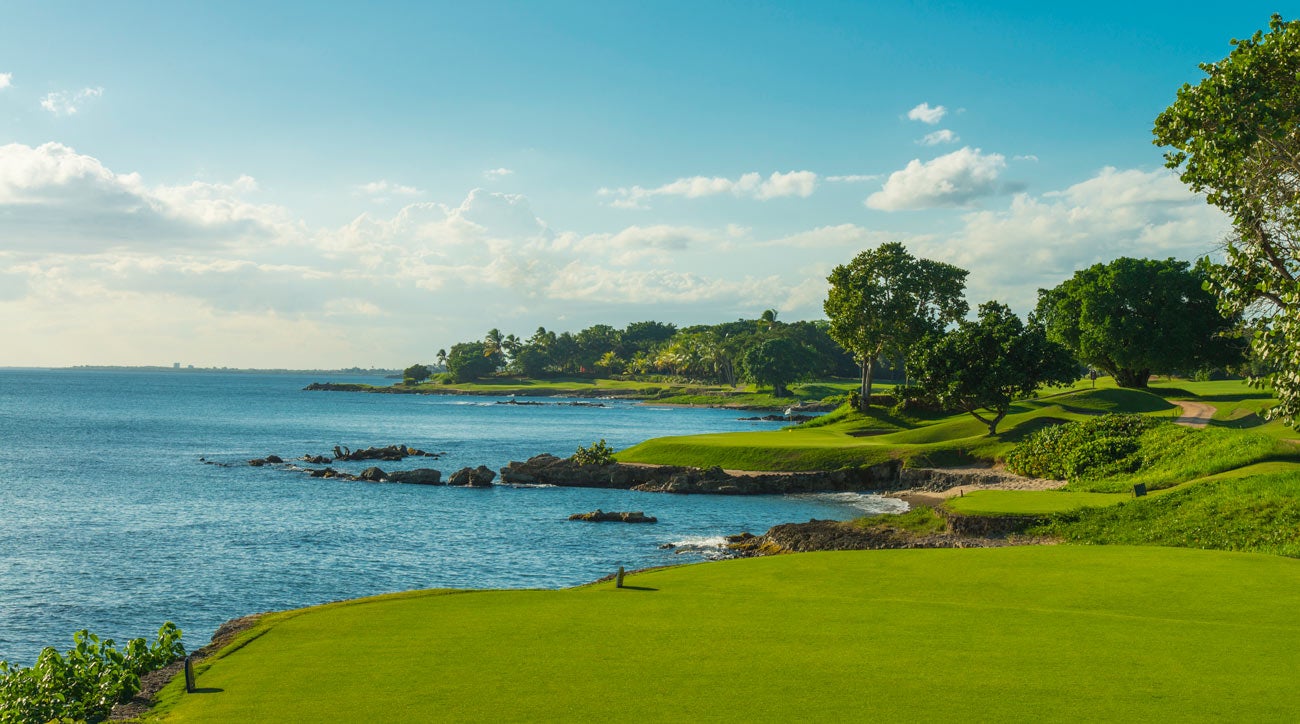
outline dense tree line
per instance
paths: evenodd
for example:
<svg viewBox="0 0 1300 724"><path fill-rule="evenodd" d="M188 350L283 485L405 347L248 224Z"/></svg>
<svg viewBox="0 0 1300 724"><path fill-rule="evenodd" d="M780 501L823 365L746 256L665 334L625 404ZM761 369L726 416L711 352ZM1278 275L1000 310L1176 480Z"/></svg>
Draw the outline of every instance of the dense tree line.
<svg viewBox="0 0 1300 724"><path fill-rule="evenodd" d="M679 328L674 324L655 321L634 322L622 328L600 323L576 332L558 332L539 327L527 338L490 329L481 340L461 342L437 353L436 360L451 381L464 382L496 375L520 376L539 379L570 376L661 376L702 383L734 385L747 381L772 386L782 395L789 384L805 379L851 376L855 373L855 361L830 337L828 321L781 322L776 311L767 309L759 318ZM404 376L409 383L420 382L434 373L427 365L417 364L407 369Z"/></svg>

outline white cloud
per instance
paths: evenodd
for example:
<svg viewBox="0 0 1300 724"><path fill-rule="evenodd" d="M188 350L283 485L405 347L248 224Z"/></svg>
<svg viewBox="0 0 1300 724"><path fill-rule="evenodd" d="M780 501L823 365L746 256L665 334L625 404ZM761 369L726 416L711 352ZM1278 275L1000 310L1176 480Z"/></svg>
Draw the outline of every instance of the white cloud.
<svg viewBox="0 0 1300 724"><path fill-rule="evenodd" d="M102 96L104 92L102 87L91 88L87 87L75 92L67 91L58 91L49 93L41 100L41 107L57 116L69 116L77 114L86 102Z"/></svg>
<svg viewBox="0 0 1300 724"><path fill-rule="evenodd" d="M818 178L817 174L811 171L804 170L785 173L774 172L765 179L759 173L753 172L744 174L737 178L696 176L680 178L672 182L653 188L637 186L616 189L602 188L596 193L601 196L617 196L609 205L616 208L646 209L645 200L653 197L670 196L692 199L728 194L741 198L764 200L783 197L808 197L814 192Z"/></svg>
<svg viewBox="0 0 1300 724"><path fill-rule="evenodd" d="M282 209L249 201L245 198L256 191L256 182L246 175L229 184L195 182L187 185L148 187L138 174L116 174L96 160L61 144L49 143L34 148L19 143L0 146L0 216L4 224L4 247L9 250L44 249L54 251L91 252L111 248L197 247L240 242L258 242L291 234L293 224Z"/></svg>
<svg viewBox="0 0 1300 724"><path fill-rule="evenodd" d="M867 207L888 211L942 207L958 207L970 204L976 199L999 193L999 176L1006 163L1001 154L983 154L979 149L964 148L923 163L915 158L903 169L890 174L881 191L872 194L866 201Z"/></svg>
<svg viewBox="0 0 1300 724"><path fill-rule="evenodd" d="M828 176L824 179L829 182L840 183L856 183L872 181L881 178L880 174L862 175L844 175Z"/></svg>
<svg viewBox="0 0 1300 724"><path fill-rule="evenodd" d="M379 203L388 202L392 196L405 197L410 197L422 195L423 191L415 187L399 184L383 179L354 186L354 192L360 195L369 196L374 202Z"/></svg>
<svg viewBox="0 0 1300 724"><path fill-rule="evenodd" d="M918 121L932 125L939 123L947 113L947 108L942 105L931 107L926 101L908 111L907 116L908 119Z"/></svg>
<svg viewBox="0 0 1300 724"><path fill-rule="evenodd" d="M928 146L955 143L961 139L952 131L948 129L942 129L930 133L926 135L921 139L917 141L918 144Z"/></svg>
<svg viewBox="0 0 1300 724"><path fill-rule="evenodd" d="M515 174L512 169L502 167L500 168L491 169L484 172L484 176L492 180L496 180Z"/></svg>
<svg viewBox="0 0 1300 724"><path fill-rule="evenodd" d="M11 87L12 83L12 73L0 73L0 90Z"/></svg>
<svg viewBox="0 0 1300 724"><path fill-rule="evenodd" d="M1024 155L1017 155L1013 157L1013 161L1019 161L1038 162L1040 158L1036 155L1030 154L1026 154Z"/></svg>

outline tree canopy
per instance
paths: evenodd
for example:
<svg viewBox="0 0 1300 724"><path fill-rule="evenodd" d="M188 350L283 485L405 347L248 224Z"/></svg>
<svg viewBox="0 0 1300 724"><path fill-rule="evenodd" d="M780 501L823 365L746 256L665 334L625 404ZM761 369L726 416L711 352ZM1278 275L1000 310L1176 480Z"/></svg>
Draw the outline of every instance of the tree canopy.
<svg viewBox="0 0 1300 724"><path fill-rule="evenodd" d="M494 349L486 342L466 342L453 345L447 356L446 367L453 381L464 382L488 376L502 367L503 357L500 349Z"/></svg>
<svg viewBox="0 0 1300 724"><path fill-rule="evenodd" d="M980 305L976 322L962 321L956 329L916 347L910 364L917 384L925 396L945 407L964 410L987 426L991 437L1015 400L1031 394L1042 384L1068 384L1078 378L1078 367L1067 349L1049 340L1041 327L1033 323L1026 325L1005 305L993 301ZM990 415L981 414L979 410L989 410Z"/></svg>
<svg viewBox="0 0 1300 724"><path fill-rule="evenodd" d="M1179 170L1181 180L1231 217L1234 230L1225 245L1226 263L1212 267L1209 283L1226 315L1244 315L1254 328L1253 351L1274 372L1253 382L1269 381L1280 404L1270 413L1294 425L1300 422L1300 377L1293 372L1300 367L1300 21L1286 21L1274 14L1267 33L1260 31L1245 40L1232 40L1233 49L1224 60L1200 65L1206 76L1198 85L1185 84L1177 91L1176 101L1155 119L1155 144L1173 148L1165 156L1168 168Z"/></svg>
<svg viewBox="0 0 1300 724"><path fill-rule="evenodd" d="M913 257L901 243L892 242L859 254L848 264L837 266L828 277L830 289L823 307L829 319L829 335L859 361L861 370L861 404L864 410L870 403L873 363L886 351L904 351L927 335L935 333L965 315L968 309L964 294L967 271L948 264Z"/></svg>
<svg viewBox="0 0 1300 724"><path fill-rule="evenodd" d="M747 376L756 383L773 386L773 396L783 397L788 395L787 385L802 378L809 370L810 351L800 343L788 337L775 337L749 348L742 357L742 364Z"/></svg>
<svg viewBox="0 0 1300 724"><path fill-rule="evenodd" d="M1109 373L1121 387L1145 388L1152 373L1189 372L1232 364L1240 360L1240 344L1232 335L1236 324L1218 311L1214 297L1204 289L1205 268L1191 269L1187 262L1172 259L1156 260L1121 257L1107 264L1098 264L1075 273L1072 278L1049 290L1040 290L1035 319L1042 323L1051 339L1064 345L1083 363Z"/></svg>

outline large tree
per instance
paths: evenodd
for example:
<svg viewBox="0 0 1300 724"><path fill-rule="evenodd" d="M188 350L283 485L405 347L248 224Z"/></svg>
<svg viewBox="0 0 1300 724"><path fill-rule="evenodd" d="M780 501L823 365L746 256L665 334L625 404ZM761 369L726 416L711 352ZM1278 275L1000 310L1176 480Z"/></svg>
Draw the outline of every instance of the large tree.
<svg viewBox="0 0 1300 724"><path fill-rule="evenodd" d="M1232 41L1234 48L1222 61L1200 65L1207 76L1196 85L1184 84L1174 102L1155 120L1155 144L1173 148L1166 155L1167 166L1179 171L1181 180L1231 217L1235 231L1225 244L1226 263L1213 268L1209 284L1226 314L1246 316L1254 330L1254 354L1276 372L1254 382L1269 381L1280 403L1270 414L1295 426L1300 418L1300 320L1300 20L1287 21L1274 14L1267 33L1257 32L1249 39Z"/></svg>
<svg viewBox="0 0 1300 724"><path fill-rule="evenodd" d="M859 253L849 264L837 266L828 277L830 288L824 307L830 322L829 334L861 363L861 405L864 410L870 405L873 362L885 352L907 349L928 334L936 333L966 314L968 307L963 295L967 271L951 265L913 257L901 243L886 243L875 249Z"/></svg>
<svg viewBox="0 0 1300 724"><path fill-rule="evenodd" d="M1190 268L1187 262L1169 259L1163 261L1122 257L1107 264L1098 264L1075 273L1072 278L1049 290L1040 290L1035 319L1044 325L1050 338L1070 349L1082 363L1108 372L1121 387L1145 388L1152 373L1188 372L1232 364L1240 360L1240 346L1233 334L1235 323L1218 312L1214 297L1204 289L1205 273L1204 267Z"/></svg>
<svg viewBox="0 0 1300 724"><path fill-rule="evenodd" d="M1038 387L1048 384L1066 384L1078 378L1078 368L1069 351L1048 339L1043 329L1036 324L1025 325L1007 306L992 301L980 305L976 321L962 321L957 328L914 348L910 366L918 385L925 395L945 407L965 410L987 427L992 437L1015 399L1032 394Z"/></svg>
<svg viewBox="0 0 1300 724"><path fill-rule="evenodd" d="M801 344L791 339L783 337L776 337L750 347L744 353L741 358L742 366L747 376L757 384L772 386L774 397L786 397L789 393L786 385L802 378L809 371L810 352Z"/></svg>
<svg viewBox="0 0 1300 724"><path fill-rule="evenodd" d="M485 342L467 342L453 345L448 353L446 367L453 381L458 382L466 382L493 374L504 364L504 359L499 349L491 349Z"/></svg>

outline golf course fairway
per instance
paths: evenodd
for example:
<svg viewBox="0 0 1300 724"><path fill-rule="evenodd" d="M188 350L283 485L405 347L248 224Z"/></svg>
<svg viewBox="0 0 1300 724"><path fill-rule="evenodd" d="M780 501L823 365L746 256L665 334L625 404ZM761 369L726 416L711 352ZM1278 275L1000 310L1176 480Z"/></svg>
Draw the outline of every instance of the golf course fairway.
<svg viewBox="0 0 1300 724"><path fill-rule="evenodd" d="M233 646L199 667L196 694L185 694L182 680L171 682L150 718L182 722L520 720L877 720L1050 721L1059 720L1300 721L1300 619L1300 560L1262 555L1166 548L1064 546L814 553L734 560L655 570L629 576L624 590L608 582L574 589L406 593L270 615Z"/></svg>

